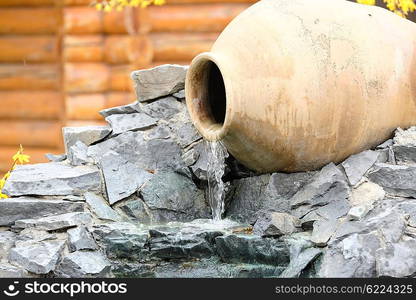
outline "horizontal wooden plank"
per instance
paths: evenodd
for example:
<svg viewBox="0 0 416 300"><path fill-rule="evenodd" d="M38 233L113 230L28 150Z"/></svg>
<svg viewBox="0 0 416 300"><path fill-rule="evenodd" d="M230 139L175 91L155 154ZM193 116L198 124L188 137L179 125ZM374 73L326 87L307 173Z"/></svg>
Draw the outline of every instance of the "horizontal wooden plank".
<svg viewBox="0 0 416 300"><path fill-rule="evenodd" d="M60 85L60 75L59 66L55 64L36 64L31 65L19 64L0 64L0 90L45 90L43 89L52 90L57 90Z"/></svg>
<svg viewBox="0 0 416 300"><path fill-rule="evenodd" d="M59 30L60 16L60 11L56 8L38 8L34 9L22 8L7 8L0 10L0 34L46 34L55 33Z"/></svg>
<svg viewBox="0 0 416 300"><path fill-rule="evenodd" d="M66 107L67 119L74 120L100 120L103 118L99 113L99 111L105 108L106 100L105 94L79 94L79 95L66 96Z"/></svg>
<svg viewBox="0 0 416 300"><path fill-rule="evenodd" d="M144 33L150 31L150 25L148 21L148 15L147 10L130 9L126 9L120 12L114 11L107 13L97 11L94 7L86 6L75 6L71 7L65 7L63 11L64 17L64 32L67 34L96 34L104 32L110 34L127 34Z"/></svg>
<svg viewBox="0 0 416 300"><path fill-rule="evenodd" d="M65 72L64 87L66 92L71 93L88 93L103 92L107 91L109 86L110 72L109 67L104 63L66 63L64 68Z"/></svg>
<svg viewBox="0 0 416 300"><path fill-rule="evenodd" d="M22 121L0 120L0 128L7 128L7 130L0 130L0 137L1 145L10 146L16 146L20 144L25 146L48 147L60 147L62 138L61 133L62 122L56 121Z"/></svg>
<svg viewBox="0 0 416 300"><path fill-rule="evenodd" d="M89 5L93 2L90 0L61 0L65 6L71 6L69 5L78 6L85 5Z"/></svg>
<svg viewBox="0 0 416 300"><path fill-rule="evenodd" d="M147 64L151 62L153 57L153 53L150 38L146 35L128 35L112 34L105 37L101 35L69 35L64 38L64 59L68 62L99 62L104 61L111 64L126 64L132 62L142 64Z"/></svg>
<svg viewBox="0 0 416 300"><path fill-rule="evenodd" d="M154 50L154 60L165 61L175 60L182 61L190 61L198 54L205 51L209 51L212 45L215 41L219 33L152 33L150 36Z"/></svg>
<svg viewBox="0 0 416 300"><path fill-rule="evenodd" d="M0 7L4 7L23 6L34 6L32 7L41 6L50 6L55 5L55 4L57 0L1 0L0 3ZM90 1L88 0L82 0L85 1Z"/></svg>
<svg viewBox="0 0 416 300"><path fill-rule="evenodd" d="M58 39L53 36L0 36L0 62L53 62L57 61L59 56L58 49Z"/></svg>
<svg viewBox="0 0 416 300"><path fill-rule="evenodd" d="M228 24L235 17L249 6L249 4L243 3L214 3L210 4L188 4L178 5L152 6L148 7L149 17L151 25L151 31L156 32L165 32L169 31L178 32L221 32Z"/></svg>
<svg viewBox="0 0 416 300"><path fill-rule="evenodd" d="M153 58L153 53L152 44L150 38L146 35L110 35L105 38L104 53L105 61L112 64L124 64L132 62L142 64L147 64L151 62Z"/></svg>
<svg viewBox="0 0 416 300"><path fill-rule="evenodd" d="M60 92L46 91L0 91L0 119L23 119L27 120L31 119L54 120L59 119L63 112L62 98Z"/></svg>
<svg viewBox="0 0 416 300"><path fill-rule="evenodd" d="M30 156L30 163L39 163L48 162L45 156L46 153L59 154L63 152L63 149L59 148L31 147L24 146L24 153ZM14 146L0 146L0 168L1 176L8 171L11 166L12 162L12 158L14 154L18 151L19 145Z"/></svg>
<svg viewBox="0 0 416 300"><path fill-rule="evenodd" d="M77 7L67 7L63 9L64 32L68 34L97 34L102 32L103 27L102 20L103 16L103 12L97 11L95 8L86 6L81 6Z"/></svg>
<svg viewBox="0 0 416 300"><path fill-rule="evenodd" d="M65 102L66 106L67 119L72 120L102 120L102 116L98 112L103 109L117 106L124 105L131 103L135 101L135 97L134 93L122 92L111 92L107 93L85 94L68 95Z"/></svg>
<svg viewBox="0 0 416 300"><path fill-rule="evenodd" d="M103 50L104 37L100 35L69 35L64 37L64 46L63 52L64 60L68 62L98 62L103 61L104 57L104 48Z"/></svg>

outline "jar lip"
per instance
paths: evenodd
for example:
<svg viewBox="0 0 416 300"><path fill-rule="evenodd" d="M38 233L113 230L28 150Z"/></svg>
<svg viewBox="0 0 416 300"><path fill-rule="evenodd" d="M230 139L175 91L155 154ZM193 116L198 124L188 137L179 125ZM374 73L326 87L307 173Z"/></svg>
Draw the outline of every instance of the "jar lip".
<svg viewBox="0 0 416 300"><path fill-rule="evenodd" d="M193 123L202 136L209 141L213 141L222 140L228 133L232 118L232 89L228 70L222 59L218 55L211 52L205 52L196 56L192 61L186 76L185 86L186 104ZM217 69L217 82L211 83L211 68ZM216 94L219 91L213 91L217 86L220 91L220 95Z"/></svg>

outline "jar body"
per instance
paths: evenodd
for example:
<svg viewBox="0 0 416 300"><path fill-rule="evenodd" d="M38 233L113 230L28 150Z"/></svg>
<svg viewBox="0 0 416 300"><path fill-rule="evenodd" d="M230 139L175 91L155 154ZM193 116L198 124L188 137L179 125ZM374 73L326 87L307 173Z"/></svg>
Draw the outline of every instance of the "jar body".
<svg viewBox="0 0 416 300"><path fill-rule="evenodd" d="M263 0L250 7L231 22L213 45L211 52L199 55L192 61L186 80L186 101L191 118L201 134L208 140L222 140L230 153L246 166L261 173L277 171L295 172L317 169L330 162L338 162L353 154L375 146L388 138L397 127L408 127L416 124L416 24L378 7L365 6L341 0Z"/></svg>

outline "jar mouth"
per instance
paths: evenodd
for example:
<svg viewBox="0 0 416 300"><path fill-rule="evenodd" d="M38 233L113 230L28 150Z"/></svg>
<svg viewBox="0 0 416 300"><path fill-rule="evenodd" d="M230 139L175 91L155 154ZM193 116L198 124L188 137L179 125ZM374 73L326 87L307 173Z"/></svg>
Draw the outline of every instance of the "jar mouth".
<svg viewBox="0 0 416 300"><path fill-rule="evenodd" d="M194 124L202 136L207 140L214 141L223 139L227 132L230 121L230 107L229 103L230 99L229 95L230 91L229 86L224 79L224 68L222 68L217 58L211 53L203 53L194 58L187 73L185 88L186 96L186 101L189 113Z"/></svg>

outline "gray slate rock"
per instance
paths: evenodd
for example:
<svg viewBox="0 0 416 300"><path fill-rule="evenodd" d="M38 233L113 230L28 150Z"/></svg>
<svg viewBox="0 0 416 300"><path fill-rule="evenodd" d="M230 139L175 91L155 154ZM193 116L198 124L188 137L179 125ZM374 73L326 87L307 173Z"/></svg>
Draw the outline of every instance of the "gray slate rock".
<svg viewBox="0 0 416 300"><path fill-rule="evenodd" d="M107 277L111 269L111 265L107 259L103 254L98 251L76 251L65 256L62 261L57 268L56 273L59 277L74 278L103 277Z"/></svg>
<svg viewBox="0 0 416 300"><path fill-rule="evenodd" d="M286 213L267 212L260 216L254 225L253 229L253 233L264 237L267 236L276 236L289 235L296 232L300 230L301 224L299 219Z"/></svg>
<svg viewBox="0 0 416 300"><path fill-rule="evenodd" d="M185 89L181 90L178 92L173 94L174 97L178 99L185 99L185 90L183 90Z"/></svg>
<svg viewBox="0 0 416 300"><path fill-rule="evenodd" d="M415 164L416 162L416 146L408 146L396 145L392 147L396 161L399 164Z"/></svg>
<svg viewBox="0 0 416 300"><path fill-rule="evenodd" d="M149 230L150 237L149 246L151 250L151 256L163 259L173 259L196 258L209 257L213 256L215 252L214 243L214 238L223 234L220 230L213 230L196 228L191 231L184 229L170 226L168 227L157 227Z"/></svg>
<svg viewBox="0 0 416 300"><path fill-rule="evenodd" d="M384 190L393 195L407 197L416 197L416 166L391 165L389 164L375 164L375 170L368 174L368 178L373 182L383 187Z"/></svg>
<svg viewBox="0 0 416 300"><path fill-rule="evenodd" d="M88 146L103 139L110 134L111 130L108 126L84 126L80 127L62 127L63 140L64 139L65 152L68 153L68 149L72 146L78 141L82 142Z"/></svg>
<svg viewBox="0 0 416 300"><path fill-rule="evenodd" d="M77 226L79 227L72 228L67 231L68 235L68 248L70 252L72 252L80 250L94 250L98 249L98 247L90 232L89 232L85 226Z"/></svg>
<svg viewBox="0 0 416 300"><path fill-rule="evenodd" d="M103 175L105 181L108 199L111 205L130 196L138 190L149 180L153 177L152 173L138 165L137 162L139 155L138 153L132 153L128 155L119 154L114 152L108 152L101 160L100 165Z"/></svg>
<svg viewBox="0 0 416 300"><path fill-rule="evenodd" d="M324 220L320 220L314 221L312 234L311 239L311 241L318 246L325 246L329 240L336 231L337 230L338 222L336 219Z"/></svg>
<svg viewBox="0 0 416 300"><path fill-rule="evenodd" d="M330 245L323 254L321 262L317 274L318 277L332 278L333 277L345 278L362 277L369 278L376 277L376 261L375 257L377 249L381 246L380 241L375 232L364 234L353 234L338 242Z"/></svg>
<svg viewBox="0 0 416 300"><path fill-rule="evenodd" d="M210 216L210 210L205 200L203 191L198 189L191 179L175 172L161 171L154 175L150 181L143 187L140 193L145 204L150 209L153 216L152 218L154 222L183 221L189 221L200 218L206 218Z"/></svg>
<svg viewBox="0 0 416 300"><path fill-rule="evenodd" d="M365 174L376 162L378 158L379 154L375 151L368 150L351 156L345 160L342 164L347 176L349 181L352 186L354 186L359 183L362 178Z"/></svg>
<svg viewBox="0 0 416 300"><path fill-rule="evenodd" d="M98 218L104 220L119 221L121 220L121 216L117 214L118 213L109 206L107 201L101 196L94 193L88 192L84 195L85 199L91 210Z"/></svg>
<svg viewBox="0 0 416 300"><path fill-rule="evenodd" d="M32 277L34 276L30 276L28 272L25 269L17 267L5 262L0 262L0 278L25 278Z"/></svg>
<svg viewBox="0 0 416 300"><path fill-rule="evenodd" d="M67 159L67 155L65 154L56 154L46 153L45 156L50 162L61 162Z"/></svg>
<svg viewBox="0 0 416 300"><path fill-rule="evenodd" d="M256 213L262 208L262 198L270 179L270 175L260 175L262 176L250 177L241 179L233 181L232 185L234 185L235 189L233 197L226 211L226 216L231 218L240 222L246 222L252 224L254 224L257 218ZM254 202L253 199L258 199Z"/></svg>
<svg viewBox="0 0 416 300"><path fill-rule="evenodd" d="M348 213L350 207L348 203L349 193L349 187L344 174L332 162L314 176L308 184L307 184L294 195L290 201L292 209L292 214L300 218L304 218L309 219L308 214L313 213L327 219L334 219ZM319 214L317 211L319 208Z"/></svg>
<svg viewBox="0 0 416 300"><path fill-rule="evenodd" d="M141 110L148 115L156 119L161 120L168 120L180 112L186 111L186 106L175 98L170 96L161 98L149 103L141 104Z"/></svg>
<svg viewBox="0 0 416 300"><path fill-rule="evenodd" d="M30 165L20 165L12 172L10 177L5 184L3 192L12 197L26 195L80 195L87 191L101 191L101 180L98 168L94 166L81 166L73 167L63 163L57 163L51 162L49 163L42 163Z"/></svg>
<svg viewBox="0 0 416 300"><path fill-rule="evenodd" d="M67 212L80 212L84 211L84 204L79 202L64 201L58 200L50 200L27 197L21 197L15 198L2 199L0 202L0 226L9 226L14 224L14 222L21 219L36 218L60 214Z"/></svg>
<svg viewBox="0 0 416 300"><path fill-rule="evenodd" d="M376 147L376 149L387 149L393 145L393 139L389 139L387 140L381 144Z"/></svg>
<svg viewBox="0 0 416 300"><path fill-rule="evenodd" d="M148 257L149 251L145 246L148 242L149 238L149 231L145 228L136 225L132 223L120 222L112 223L98 225L94 225L91 229L94 238L105 250L107 257L112 258L123 258L135 261Z"/></svg>
<svg viewBox="0 0 416 300"><path fill-rule="evenodd" d="M274 173L270 175L264 175L234 180L233 184L235 188L234 194L225 215L241 222L246 222L253 224L261 213L265 211L273 211L283 213L291 213L291 207L290 200L304 185L308 183L315 173L313 172L305 172L301 173L294 173L290 174L280 173ZM256 198L256 202L251 200Z"/></svg>
<svg viewBox="0 0 416 300"><path fill-rule="evenodd" d="M140 106L139 108L139 104L137 101L130 104L114 107L102 110L99 113L105 118L106 118L112 115L119 115L136 113L141 111Z"/></svg>
<svg viewBox="0 0 416 300"><path fill-rule="evenodd" d="M29 219L19 220L15 222L15 227L20 228L35 228L39 230L44 230L48 231L57 230L73 227L78 225L83 224L87 225L92 223L92 218L89 213L81 212L77 212L73 213L70 213L46 217L35 219Z"/></svg>
<svg viewBox="0 0 416 300"><path fill-rule="evenodd" d="M289 263L290 258L289 247L285 242L277 239L269 238L262 238L258 236L238 234L230 234L228 235L220 236L215 238L218 254L224 262L231 263L256 263L286 267Z"/></svg>
<svg viewBox="0 0 416 300"><path fill-rule="evenodd" d="M130 220L137 222L141 224L148 224L152 223L153 216L151 211L143 201L143 200L138 197L134 195L119 205L117 206L121 209L120 210L124 212Z"/></svg>
<svg viewBox="0 0 416 300"><path fill-rule="evenodd" d="M1 261L7 258L9 253L9 251L14 245L14 241L16 237L16 235L14 232L8 231L0 231L0 261Z"/></svg>
<svg viewBox="0 0 416 300"><path fill-rule="evenodd" d="M183 149L195 142L202 139L202 136L198 132L192 123L189 116L187 111L185 110L175 115L169 122L168 125L173 133L172 136L178 143Z"/></svg>
<svg viewBox="0 0 416 300"><path fill-rule="evenodd" d="M105 141L89 147L88 154L93 158L95 162L99 163L103 157L105 155L110 152L114 152L120 155L122 160L134 163L139 167L146 170L169 169L174 169L183 164L181 158L182 153L178 144L170 139L158 139L146 140L144 133L139 131L135 132L131 132L129 131L112 138Z"/></svg>
<svg viewBox="0 0 416 300"><path fill-rule="evenodd" d="M185 78L188 67L187 66L173 65L169 65L165 64L151 69L135 71L131 73L131 78L134 82L137 97L139 102L158 98L178 92L184 88Z"/></svg>
<svg viewBox="0 0 416 300"><path fill-rule="evenodd" d="M157 119L154 118L144 113L132 113L130 114L114 114L107 117L105 119L110 125L112 129L112 135L116 135L128 131L141 130L146 129L157 124Z"/></svg>
<svg viewBox="0 0 416 300"><path fill-rule="evenodd" d="M307 248L298 255L295 259L291 260L287 268L281 273L279 277L284 278L295 278L299 277L304 269L311 263L320 255L322 254L322 250L317 248Z"/></svg>
<svg viewBox="0 0 416 300"><path fill-rule="evenodd" d="M401 278L406 277L414 277L416 270L416 254L415 250L416 244L416 239L408 239L392 244L388 243L386 246L381 248L376 251L376 256L377 276L384 276Z"/></svg>
<svg viewBox="0 0 416 300"><path fill-rule="evenodd" d="M65 245L65 241L49 241L35 242L27 241L29 242L23 243L16 247L11 249L9 257L9 261L14 264L21 266L30 272L37 274L47 274L54 270L59 260L63 249Z"/></svg>
<svg viewBox="0 0 416 300"><path fill-rule="evenodd" d="M87 145L80 141L77 141L74 145L69 148L67 157L70 164L74 166L80 166L88 164L92 162L92 159L88 157L87 153L88 147Z"/></svg>

